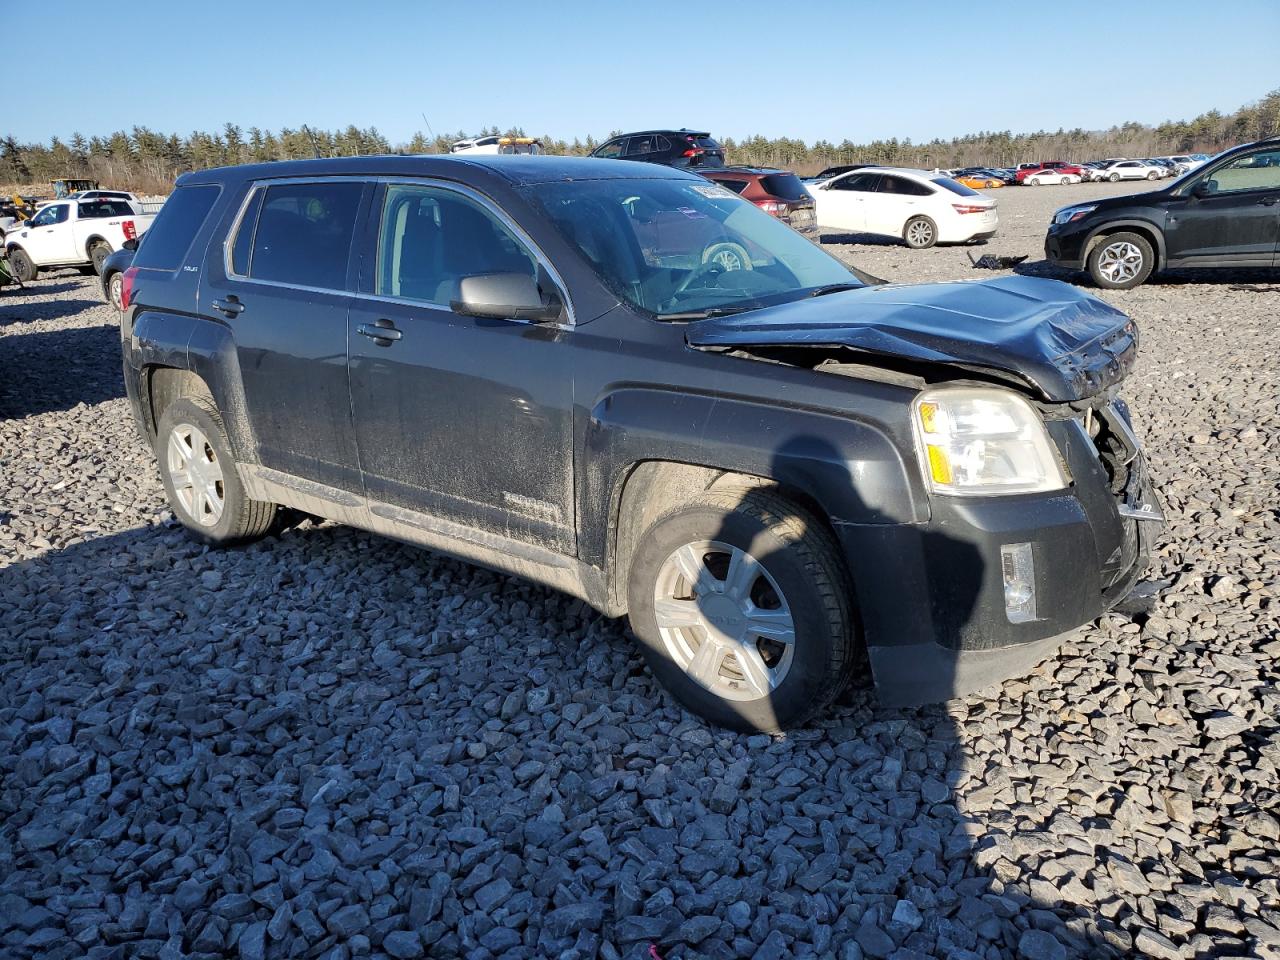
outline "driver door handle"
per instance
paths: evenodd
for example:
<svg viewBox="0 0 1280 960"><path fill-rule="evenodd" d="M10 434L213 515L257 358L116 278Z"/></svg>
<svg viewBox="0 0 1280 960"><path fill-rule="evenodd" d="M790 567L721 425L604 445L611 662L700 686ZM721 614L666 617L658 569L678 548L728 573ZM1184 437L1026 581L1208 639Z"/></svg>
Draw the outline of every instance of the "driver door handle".
<svg viewBox="0 0 1280 960"><path fill-rule="evenodd" d="M212 308L221 312L229 317L233 317L244 311L245 307L234 295L230 295L225 299L214 299L210 304Z"/></svg>
<svg viewBox="0 0 1280 960"><path fill-rule="evenodd" d="M1256 201L1259 205L1268 206L1273 206L1280 202L1280 198L1269 196Z"/></svg>
<svg viewBox="0 0 1280 960"><path fill-rule="evenodd" d="M360 335L373 339L383 346L388 346L391 342L400 340L403 334L395 327L393 322L387 319L380 319L371 324L362 324L356 328Z"/></svg>

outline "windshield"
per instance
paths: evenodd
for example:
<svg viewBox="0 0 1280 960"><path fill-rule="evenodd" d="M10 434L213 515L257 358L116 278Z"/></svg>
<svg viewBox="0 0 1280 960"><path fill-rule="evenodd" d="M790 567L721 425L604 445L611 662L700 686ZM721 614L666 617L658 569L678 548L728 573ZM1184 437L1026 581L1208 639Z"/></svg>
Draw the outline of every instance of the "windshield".
<svg viewBox="0 0 1280 960"><path fill-rule="evenodd" d="M578 249L608 286L629 303L658 317L716 312L736 312L808 296L834 286L862 286L848 267L778 220L716 183L676 179L615 179L534 184L530 191L566 240Z"/></svg>

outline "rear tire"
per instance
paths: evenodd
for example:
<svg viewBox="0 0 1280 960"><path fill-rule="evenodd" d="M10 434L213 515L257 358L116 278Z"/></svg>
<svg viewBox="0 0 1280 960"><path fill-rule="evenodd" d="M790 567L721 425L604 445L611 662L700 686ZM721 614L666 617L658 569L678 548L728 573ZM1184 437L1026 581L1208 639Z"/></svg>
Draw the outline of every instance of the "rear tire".
<svg viewBox="0 0 1280 960"><path fill-rule="evenodd" d="M109 303L118 311L123 311L122 297L123 279L123 274L119 271L114 271L108 279L107 286L107 298Z"/></svg>
<svg viewBox="0 0 1280 960"><path fill-rule="evenodd" d="M8 252L8 260L14 276L19 281L25 283L34 281L38 275L38 269L25 251L20 248L14 248Z"/></svg>
<svg viewBox="0 0 1280 960"><path fill-rule="evenodd" d="M89 253L95 275L101 276L105 261L112 251L110 247L107 243L99 241L93 244L89 249Z"/></svg>
<svg viewBox="0 0 1280 960"><path fill-rule="evenodd" d="M1097 285L1106 289L1131 289L1146 281L1153 271L1155 264L1155 255L1150 242L1140 235L1132 232L1120 232L1105 236L1091 251L1087 259L1088 272Z"/></svg>
<svg viewBox="0 0 1280 960"><path fill-rule="evenodd" d="M850 679L856 636L847 574L834 537L820 520L764 486L713 490L656 520L643 535L631 561L628 585L629 619L653 674L686 708L711 722L737 730L774 732L798 725L827 708ZM753 632L753 623L774 635Z"/></svg>
<svg viewBox="0 0 1280 960"><path fill-rule="evenodd" d="M158 463L167 497L177 519L196 537L212 545L228 546L246 543L260 538L269 531L275 519L278 506L249 498L243 487L218 409L206 397L189 396L173 401L161 415L155 445Z"/></svg>
<svg viewBox="0 0 1280 960"><path fill-rule="evenodd" d="M1108 178L1110 182L1117 182L1121 179L1119 173L1112 173Z"/></svg>
<svg viewBox="0 0 1280 960"><path fill-rule="evenodd" d="M923 216L917 216L908 220L904 227L903 234L904 241L911 249L924 249L932 247L937 241L937 226L930 218Z"/></svg>

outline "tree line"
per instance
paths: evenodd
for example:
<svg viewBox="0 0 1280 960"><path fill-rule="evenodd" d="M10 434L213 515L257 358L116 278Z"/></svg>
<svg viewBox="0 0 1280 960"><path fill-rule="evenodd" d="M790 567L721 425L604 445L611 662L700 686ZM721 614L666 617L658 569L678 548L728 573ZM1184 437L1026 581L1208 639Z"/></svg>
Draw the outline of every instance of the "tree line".
<svg viewBox="0 0 1280 960"><path fill-rule="evenodd" d="M1280 134L1280 89L1227 115L1213 109L1191 120L1169 121L1153 126L1132 121L1100 132L1077 129L1014 134L1009 131L987 132L920 143L894 138L866 143L819 141L811 145L797 138L753 136L745 139L721 138L728 163L783 167L805 174L840 163L875 163L913 167L1010 166L1022 161L1053 159L1085 160L1116 156L1142 157L1202 152L1211 154L1236 144ZM0 137L0 182L39 188L58 177L88 177L110 186L145 193L168 193L175 178L185 171L232 164L326 156L445 153L452 142L475 134L428 135L418 131L407 143L393 145L374 127L330 131L299 127L272 131L226 123L217 133L197 131L185 136L157 132L143 126L87 139L79 133L41 143L20 144L11 136ZM568 140L542 136L546 153L586 156L603 141L590 136ZM524 129L486 127L478 135L526 136Z"/></svg>

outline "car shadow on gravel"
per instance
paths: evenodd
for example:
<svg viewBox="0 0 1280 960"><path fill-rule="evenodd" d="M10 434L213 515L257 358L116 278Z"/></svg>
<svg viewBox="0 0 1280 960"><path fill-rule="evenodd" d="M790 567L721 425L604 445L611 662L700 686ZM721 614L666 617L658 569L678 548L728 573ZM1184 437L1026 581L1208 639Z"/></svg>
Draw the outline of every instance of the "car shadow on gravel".
<svg viewBox="0 0 1280 960"><path fill-rule="evenodd" d="M86 290L91 289L88 285L89 278L84 278L78 281L69 278L65 280L49 281L39 280L27 282L21 287L8 287L0 292L0 307L5 306L5 301L13 296L29 297L33 296L57 294L82 289Z"/></svg>
<svg viewBox="0 0 1280 960"><path fill-rule="evenodd" d="M734 734L709 726L674 706L643 667L623 628L563 594L346 528L306 525L242 550L210 551L169 526L146 527L79 542L0 569L0 772L7 805L0 823L0 938L15 957L42 957L64 944L106 945L142 955L317 957L352 943L399 956L654 958L797 957L954 957L1104 955L1067 929L1071 909L1040 901L991 869L1010 849L1010 824L967 813L955 789L971 777L961 732L964 704L899 711L878 706L867 688L856 688L813 726L782 736Z"/></svg>
<svg viewBox="0 0 1280 960"><path fill-rule="evenodd" d="M20 304L6 302L5 297L0 297L0 335L21 323L40 320L54 320L76 315L84 311L104 305L99 300L75 299L40 301L30 301ZM44 289L32 292L45 293Z"/></svg>
<svg viewBox="0 0 1280 960"><path fill-rule="evenodd" d="M1270 286L1280 281L1280 270L1261 268L1242 268L1238 269L1207 270L1179 269L1157 272L1147 279L1142 286L1151 287L1190 285L1200 285L1212 288L1226 288L1246 287L1248 292L1269 292ZM1092 281L1087 273L1058 266L1046 260L1025 261L1013 267L1013 272L1022 275L1059 280L1102 292Z"/></svg>
<svg viewBox="0 0 1280 960"><path fill-rule="evenodd" d="M0 308L0 407L0 419L17 418L70 409L82 403L92 405L124 396L120 357L120 333L115 325L104 325L27 332L6 326L6 309ZM85 301L58 301L50 306L70 306L60 316L74 315L84 309Z"/></svg>

